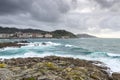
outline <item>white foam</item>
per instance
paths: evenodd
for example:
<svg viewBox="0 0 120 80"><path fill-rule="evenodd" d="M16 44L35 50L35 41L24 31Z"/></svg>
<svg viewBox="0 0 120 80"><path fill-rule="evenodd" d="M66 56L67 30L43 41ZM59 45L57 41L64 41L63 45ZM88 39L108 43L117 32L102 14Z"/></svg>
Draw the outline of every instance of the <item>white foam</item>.
<svg viewBox="0 0 120 80"><path fill-rule="evenodd" d="M110 69L114 72L120 72L120 61L115 59L110 59L106 61L105 62L108 67L110 67Z"/></svg>
<svg viewBox="0 0 120 80"><path fill-rule="evenodd" d="M34 52L30 51L32 52L27 52L23 54L16 55L6 56L0 56L0 58L1 60L14 58L22 58L35 57L39 57L52 56L54 55L54 53L48 52L41 53L41 54Z"/></svg>
<svg viewBox="0 0 120 80"><path fill-rule="evenodd" d="M66 43L65 47L75 47L73 45L67 44Z"/></svg>
<svg viewBox="0 0 120 80"><path fill-rule="evenodd" d="M62 45L60 43L56 43L52 42L48 41L50 42L44 42L48 44L46 45L53 46L57 46Z"/></svg>
<svg viewBox="0 0 120 80"><path fill-rule="evenodd" d="M36 46L43 47L47 47L54 46L58 46L62 44L59 43L47 42L36 42L32 43L28 43L27 46L23 46L26 47L38 47ZM45 43L45 45L42 44Z"/></svg>
<svg viewBox="0 0 120 80"><path fill-rule="evenodd" d="M1 51L13 50L20 49L17 47L6 47L1 49L0 50Z"/></svg>
<svg viewBox="0 0 120 80"><path fill-rule="evenodd" d="M33 52L28 52L23 55L24 58L31 57L42 57L55 55L53 53L49 52L45 52L41 54Z"/></svg>
<svg viewBox="0 0 120 80"><path fill-rule="evenodd" d="M120 54L110 53L106 53L109 55L107 56L116 57L120 57Z"/></svg>

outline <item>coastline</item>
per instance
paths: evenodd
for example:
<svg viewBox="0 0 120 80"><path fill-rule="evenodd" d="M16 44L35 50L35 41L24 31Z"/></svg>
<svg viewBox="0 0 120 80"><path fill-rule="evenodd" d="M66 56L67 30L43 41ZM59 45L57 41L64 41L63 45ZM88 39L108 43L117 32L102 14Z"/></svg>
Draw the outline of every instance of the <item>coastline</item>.
<svg viewBox="0 0 120 80"><path fill-rule="evenodd" d="M98 66L94 64L98 63L96 64L101 64L101 62L97 61L91 61L76 59L66 57L48 56L49 57L39 58L41 57L27 58L21 58L5 59L2 61L0 61L0 70L1 76L0 74L0 79L7 80L32 80L30 79L35 80L87 80L114 80L116 79L112 79L106 71L106 70L110 68L103 66Z"/></svg>
<svg viewBox="0 0 120 80"><path fill-rule="evenodd" d="M120 73L114 73L116 72L111 73L110 70L110 68L104 65L105 64L99 61L84 60L79 58L79 59L71 57L64 57L50 56L46 55L49 57L36 57L30 57L14 58L6 59L6 57L3 61L1 58L0 65L0 79L7 80L32 80L30 79L35 80L119 80L120 78ZM18 47L25 46L25 43L30 43L27 41L17 41L9 44L7 43L2 43L6 45L2 48L7 47ZM41 42L41 45L39 46L44 46L44 47L49 44L47 43ZM53 46L53 44L55 45L54 46L59 44L54 43L49 43L50 44ZM19 46L19 43L23 43L21 44ZM29 55L28 53L27 55Z"/></svg>

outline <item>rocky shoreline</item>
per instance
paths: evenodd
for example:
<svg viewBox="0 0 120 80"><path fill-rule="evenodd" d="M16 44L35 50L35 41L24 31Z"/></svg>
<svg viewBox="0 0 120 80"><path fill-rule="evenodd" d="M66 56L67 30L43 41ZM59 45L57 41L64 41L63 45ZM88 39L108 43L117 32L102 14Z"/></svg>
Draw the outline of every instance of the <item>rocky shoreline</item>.
<svg viewBox="0 0 120 80"><path fill-rule="evenodd" d="M11 47L19 47L27 45L25 44L18 44L21 43L30 43L26 41L16 41L14 42L8 42L0 43L0 48Z"/></svg>
<svg viewBox="0 0 120 80"><path fill-rule="evenodd" d="M119 73L115 73L111 74L114 75L111 77L106 71L106 70L110 69L104 66L98 66L94 64L102 64L101 62L95 61L90 61L77 59L61 57L51 56L48 57L40 58L36 57L34 58L22 58L10 59L6 59L2 61L0 61L0 80L120 80L120 75Z"/></svg>

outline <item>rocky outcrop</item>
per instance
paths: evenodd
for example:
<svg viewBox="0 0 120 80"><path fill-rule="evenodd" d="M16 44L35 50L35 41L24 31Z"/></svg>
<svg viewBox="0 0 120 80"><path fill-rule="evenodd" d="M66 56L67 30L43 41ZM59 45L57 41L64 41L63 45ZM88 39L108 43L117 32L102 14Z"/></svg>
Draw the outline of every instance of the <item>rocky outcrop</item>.
<svg viewBox="0 0 120 80"><path fill-rule="evenodd" d="M18 47L25 46L25 44L18 44L21 43L29 43L26 41L17 41L13 42L10 42L0 43L0 48L9 47Z"/></svg>
<svg viewBox="0 0 120 80"><path fill-rule="evenodd" d="M0 73L5 72L4 74L1 74L0 79L2 80L6 79L4 80L110 80L109 76L105 70L109 69L106 67L101 67L94 64L92 63L102 63L100 62L88 61L84 60L69 58L62 57L50 56L51 57L37 58L23 58L11 59L7 59L3 61L1 61L1 64L5 64L8 65L1 68L0 69ZM120 79L116 79L116 77L112 80L118 80ZM5 77L9 77L9 79L7 78ZM116 76L117 76L118 75L113 75ZM2 70L4 71L1 71Z"/></svg>

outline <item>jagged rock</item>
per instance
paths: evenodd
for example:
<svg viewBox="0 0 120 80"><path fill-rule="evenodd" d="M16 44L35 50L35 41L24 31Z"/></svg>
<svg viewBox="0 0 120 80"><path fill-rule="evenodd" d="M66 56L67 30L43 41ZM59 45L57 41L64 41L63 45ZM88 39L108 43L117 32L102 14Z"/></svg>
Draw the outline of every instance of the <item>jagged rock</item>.
<svg viewBox="0 0 120 80"><path fill-rule="evenodd" d="M2 68L0 68L0 80L12 80L13 76L13 72L8 69Z"/></svg>
<svg viewBox="0 0 120 80"><path fill-rule="evenodd" d="M106 67L98 67L97 65L93 64L95 62L91 61L83 60L70 58L60 57L52 56L48 56L50 57L38 58L24 58L10 59L6 59L5 58L4 63L8 65L7 66L6 69L0 68L3 70L7 72L8 73L3 73L3 71L0 72L0 77L4 79L2 80L7 80L7 79L8 77L13 80L17 80L15 79L22 80L109 80L109 78L108 74L104 71L102 71L108 68ZM9 76L7 76L7 78L6 78L3 76L7 74L9 74Z"/></svg>

